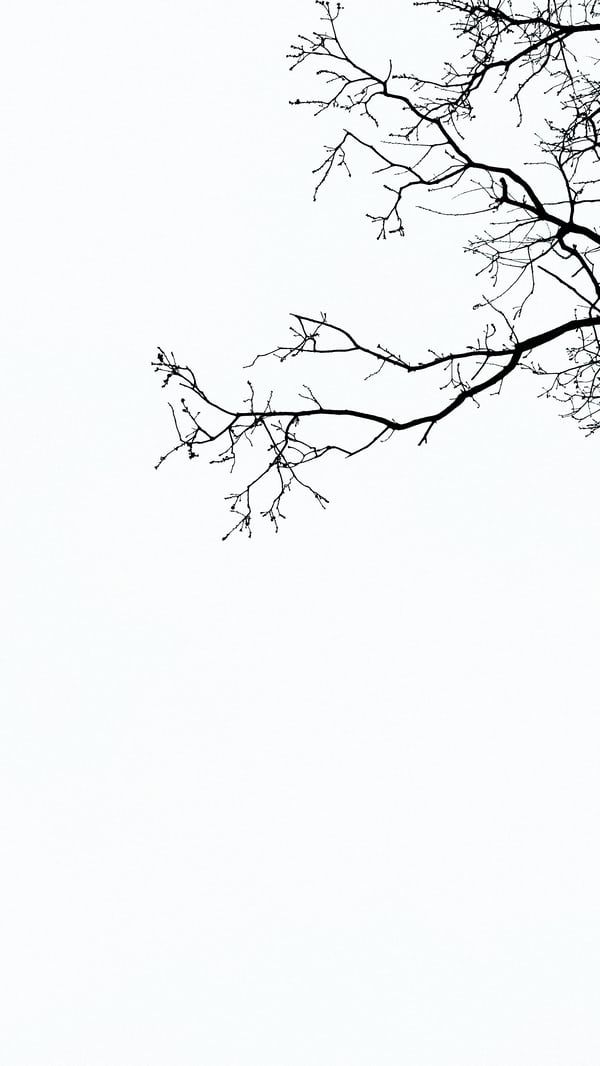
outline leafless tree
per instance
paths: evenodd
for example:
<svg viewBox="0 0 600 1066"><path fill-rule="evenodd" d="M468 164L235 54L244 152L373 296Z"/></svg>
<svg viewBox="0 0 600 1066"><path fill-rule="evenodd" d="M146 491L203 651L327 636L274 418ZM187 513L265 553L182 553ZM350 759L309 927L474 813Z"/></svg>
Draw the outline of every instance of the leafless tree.
<svg viewBox="0 0 600 1066"><path fill-rule="evenodd" d="M593 0L508 0L424 0L416 6L433 8L451 19L457 37L465 46L461 59L447 63L437 82L394 71L392 62L377 72L345 47L341 4L318 0L319 22L314 34L300 36L290 51L291 68L312 67L317 88L313 99L293 101L339 115L339 135L316 170L316 196L338 167L346 171L355 152L371 158L388 203L381 212L369 214L379 239L404 235L404 201L416 200L439 213L474 215L483 228L468 247L480 257L488 291L481 298L489 319L481 337L457 352L428 351L427 357L412 361L382 346L363 343L353 332L322 315L294 314L289 343L265 354L285 362L308 354L364 356L369 376L382 371L390 375L440 375L441 401L402 420L386 412L320 403L311 387L305 387L296 404L278 404L273 392L261 403L254 386L243 405L231 405L208 396L192 369L161 349L153 365L164 381L181 389L177 404L170 404L176 431L175 444L159 462L182 450L192 459L213 446L213 460L234 465L247 444L258 463L241 489L228 497L235 518L232 530L250 531L255 512L278 525L287 494L295 486L304 487L323 507L328 501L308 480L311 464L334 452L347 458L405 431L416 429L420 443L426 442L433 428L466 404L498 392L506 378L521 367L539 376L544 394L555 396L568 414L590 433L600 426L600 275L596 268L600 234L594 222L600 171L600 86L595 55L600 37L600 2ZM472 146L470 119L496 96L513 109L515 125L522 124L532 92L545 106L543 129L531 140L529 165L517 168L481 158ZM527 327L531 308L537 306L537 328Z"/></svg>

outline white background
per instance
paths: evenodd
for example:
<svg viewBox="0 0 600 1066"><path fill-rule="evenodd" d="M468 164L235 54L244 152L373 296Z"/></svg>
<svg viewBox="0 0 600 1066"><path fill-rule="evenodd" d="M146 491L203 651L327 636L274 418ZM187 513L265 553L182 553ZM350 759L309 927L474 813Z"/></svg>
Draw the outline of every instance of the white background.
<svg viewBox="0 0 600 1066"><path fill-rule="evenodd" d="M311 176L328 129L286 103L299 92L283 58L293 36L315 25L310 1L213 4L188 0L33 0L4 5L0 63L3 588L1 794L0 1060L10 1066L597 1066L600 1056L599 981L600 946L598 618L598 442L577 432L523 375L495 399L440 426L425 449L406 439L325 473L329 511L298 499L281 533L220 542L229 517L221 498L234 487L222 468L175 459L156 473L152 464L173 439L168 409L148 364L159 344L173 350L225 395L243 395L247 357L282 342L291 310L328 313L366 336L420 359L429 345L472 341L473 267L450 224L406 210L407 239L376 244L361 185L337 177L314 206ZM401 2L351 3L347 31L367 55L435 71L444 23Z"/></svg>

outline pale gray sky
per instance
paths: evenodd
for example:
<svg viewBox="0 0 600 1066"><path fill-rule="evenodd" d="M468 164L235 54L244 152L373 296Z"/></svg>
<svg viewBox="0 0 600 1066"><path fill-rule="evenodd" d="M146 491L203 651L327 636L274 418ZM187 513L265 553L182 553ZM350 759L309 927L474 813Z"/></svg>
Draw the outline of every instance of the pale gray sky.
<svg viewBox="0 0 600 1066"><path fill-rule="evenodd" d="M598 970L600 942L598 627L598 440L587 440L524 378L510 380L503 396L440 426L426 449L407 439L327 473L328 513L298 499L278 538L266 526L251 540L219 541L229 518L221 497L233 487L222 468L175 460L155 474L152 464L172 439L168 410L148 365L159 343L196 367L214 387L237 397L249 356L284 339L290 310L326 311L372 340L418 354L446 338L472 341L473 264L456 243L457 228L407 210L405 241L378 245L364 215L366 186L338 178L313 206L311 168L319 162L327 130L286 104L298 92L282 58L290 39L315 21L310 1L243 3L34 1L6 6L1 45L3 447L4 539L1 762L0 1059L9 1066L594 1066L599 1061ZM415 69L436 53L411 5L371 0L374 23L358 16L363 0L346 4L356 37L374 54L396 41Z"/></svg>

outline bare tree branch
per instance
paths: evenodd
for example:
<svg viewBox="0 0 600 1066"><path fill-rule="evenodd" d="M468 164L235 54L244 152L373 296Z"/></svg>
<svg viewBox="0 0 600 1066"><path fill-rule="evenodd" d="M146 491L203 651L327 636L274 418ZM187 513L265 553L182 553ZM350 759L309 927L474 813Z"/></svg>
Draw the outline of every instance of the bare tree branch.
<svg viewBox="0 0 600 1066"><path fill-rule="evenodd" d="M385 370L398 375L441 374L445 400L409 417L319 402L311 385L304 385L296 406L278 405L271 395L259 402L253 384L245 404L222 404L208 397L192 370L161 349L153 365L164 381L180 389L179 407L171 406L177 441L156 465L180 450L195 459L206 445L217 449L212 462L224 462L234 469L241 453L250 449L259 463L241 490L228 497L235 520L232 530L251 532L254 513L269 518L278 529L287 493L300 486L323 507L328 501L306 478L305 468L331 454L349 458L403 432L416 429L423 444L434 427L468 402L494 393L519 366L543 378L545 393L559 398L567 412L590 433L600 426L600 280L594 263L600 248L600 232L594 223L595 187L600 181L598 123L600 112L600 83L594 77L595 61L585 51L600 40L600 3L594 0L546 0L520 9L510 0L423 0L415 5L451 15L456 35L467 44L461 63L447 63L438 82L395 72L390 62L376 72L348 52L340 32L341 4L317 0L320 16L316 32L298 37L289 54L292 69L311 65L318 90L311 99L292 102L312 107L316 115L335 110L345 116L338 138L315 169L315 198L339 169L351 176L350 164L355 153L370 160L388 205L367 214L379 240L406 234L401 209L405 202L431 212L483 219L483 228L467 246L483 263L478 273L489 285L477 306L491 315L482 337L459 352L428 352L427 358L409 359L383 346L361 343L351 330L320 316L293 314L290 342L253 358L250 368L269 356L283 363L306 356L342 359L351 355L365 360L366 379ZM469 134L469 121L491 93L504 92L520 124L524 94L539 91L546 97L551 89L553 108L531 152L538 176L496 160L481 159ZM551 320L544 329L517 329L537 300L539 288L556 290ZM563 366L548 368L544 352L556 353L556 341L565 341ZM441 207L432 207L430 197L441 198Z"/></svg>

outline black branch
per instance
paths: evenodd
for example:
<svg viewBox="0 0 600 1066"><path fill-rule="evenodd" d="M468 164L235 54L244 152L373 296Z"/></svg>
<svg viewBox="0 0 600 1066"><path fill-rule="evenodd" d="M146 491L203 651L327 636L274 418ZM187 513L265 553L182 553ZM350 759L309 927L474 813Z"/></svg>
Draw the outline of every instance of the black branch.
<svg viewBox="0 0 600 1066"><path fill-rule="evenodd" d="M165 384L178 389L178 400L170 404L176 441L157 463L180 451L194 458L211 448L213 461L227 464L233 471L251 455L255 463L242 488L228 497L236 529L251 533L254 515L267 517L278 529L288 493L301 487L323 507L329 501L311 484L311 465L330 456L352 457L411 429L424 444L433 428L467 403L498 392L506 378L519 367L541 377L543 393L559 400L567 413L590 434L600 427L600 276L595 266L600 244L595 210L600 173L600 82L594 77L600 29L600 4L594 0L548 0L519 7L510 0L423 0L415 6L432 8L450 16L455 33L465 46L461 60L447 63L437 82L395 71L391 62L375 72L346 48L340 28L342 5L318 0L319 24L314 33L300 37L288 53L292 69L311 66L317 90L310 100L297 99L292 103L340 115L339 135L315 170L315 198L338 169L350 174L350 161L359 152L370 161L388 203L381 211L367 213L379 241L404 235L403 211L412 205L440 214L477 216L482 229L467 246L483 263L477 274L487 283L478 306L489 315L482 337L458 352L428 352L426 358L407 358L379 344L364 344L353 332L322 315L293 314L289 343L255 357L250 368L266 357L283 363L307 356L352 356L364 360L367 379L384 371L397 375L440 375L441 400L401 419L392 412L321 403L307 384L293 405L277 403L273 392L260 398L253 383L243 404L223 403L209 397L191 369L160 348L153 365ZM523 123L525 93L545 102L547 112L543 130L531 135L531 157L518 169L499 158L481 158L468 123L500 92L515 112L515 125ZM538 327L526 325L527 312L537 307Z"/></svg>

